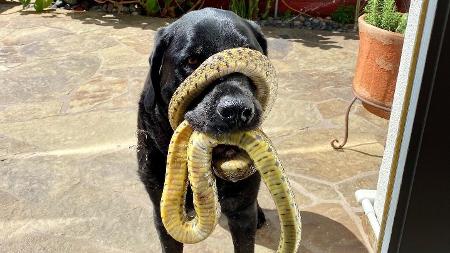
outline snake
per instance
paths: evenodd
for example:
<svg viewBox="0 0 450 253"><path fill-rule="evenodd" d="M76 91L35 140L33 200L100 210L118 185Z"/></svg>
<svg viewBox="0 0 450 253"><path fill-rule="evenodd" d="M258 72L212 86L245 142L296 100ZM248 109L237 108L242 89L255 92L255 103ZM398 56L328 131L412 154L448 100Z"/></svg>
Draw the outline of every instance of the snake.
<svg viewBox="0 0 450 253"><path fill-rule="evenodd" d="M194 130L184 118L184 114L194 99L216 80L232 73L240 73L249 77L256 88L256 96L262 107L262 119L265 119L273 104L277 90L276 72L268 57L256 50L245 48L234 48L221 51L209 57L191 74L185 79L175 91L169 104L169 122L174 131L170 141L167 157L165 180L160 204L162 222L168 233L177 241L190 244L199 242L206 239L213 231L218 222L221 213L218 198L215 176L234 182L238 181L258 172L266 185L276 206L280 222L281 233L277 253L292 253L297 252L301 237L301 221L299 209L295 201L295 197L284 169L273 145L270 140L262 130L258 128L252 130L218 134L205 133ZM212 153L222 145L235 146L236 154L218 161L214 161ZM186 194L189 186L192 190L195 215L188 215L185 208Z"/></svg>

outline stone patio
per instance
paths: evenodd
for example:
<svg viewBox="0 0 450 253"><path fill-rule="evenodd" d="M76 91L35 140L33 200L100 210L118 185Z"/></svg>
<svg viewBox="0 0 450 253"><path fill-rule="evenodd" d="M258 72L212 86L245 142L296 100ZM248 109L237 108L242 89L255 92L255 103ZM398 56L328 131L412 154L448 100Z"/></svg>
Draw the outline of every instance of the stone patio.
<svg viewBox="0 0 450 253"><path fill-rule="evenodd" d="M117 17L96 12L74 13L57 10L41 14L21 12L21 6L0 3L0 252L160 252L160 247L152 221L150 201L136 174L137 168L135 154L136 104L148 67L148 59L156 29L171 20L134 16ZM351 85L358 44L356 33L339 33L281 28L263 28L269 43L270 56L279 73L280 81L278 99L264 127L277 149L288 173L303 215L303 238L300 252L307 253L351 253L370 252L368 240L363 231L361 219L363 212L354 198L355 190L361 188L375 188L388 122L367 113L358 103L351 112L349 143L343 152L333 151L329 142L335 137L342 138L346 105L352 100ZM280 230L276 210L264 185L259 199L268 219L268 224L257 233L256 252L273 252L277 247ZM221 218L220 224L208 239L195 245L187 245L185 252L232 252L232 245L225 218Z"/></svg>

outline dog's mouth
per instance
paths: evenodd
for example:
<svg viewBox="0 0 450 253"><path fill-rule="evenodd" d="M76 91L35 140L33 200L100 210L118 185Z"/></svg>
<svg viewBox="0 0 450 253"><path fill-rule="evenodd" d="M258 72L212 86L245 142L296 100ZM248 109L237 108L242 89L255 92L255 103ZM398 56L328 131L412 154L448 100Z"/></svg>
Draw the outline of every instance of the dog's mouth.
<svg viewBox="0 0 450 253"><path fill-rule="evenodd" d="M242 149L236 146L221 144L213 148L212 155L212 165L214 173L220 178L234 182L241 180L253 174L256 170L252 160L248 154Z"/></svg>

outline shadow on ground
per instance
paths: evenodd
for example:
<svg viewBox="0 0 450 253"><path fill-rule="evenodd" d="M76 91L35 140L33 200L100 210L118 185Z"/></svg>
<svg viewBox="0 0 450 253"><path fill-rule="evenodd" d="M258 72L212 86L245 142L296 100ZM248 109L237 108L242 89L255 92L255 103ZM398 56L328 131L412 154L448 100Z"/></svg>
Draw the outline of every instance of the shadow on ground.
<svg viewBox="0 0 450 253"><path fill-rule="evenodd" d="M50 14L52 15L43 15L44 18L54 18L59 16L64 15L82 22L82 24L93 24L101 26L109 27L113 27L115 29L122 29L131 27L140 28L147 30L155 30L168 24L174 21L176 19L160 18L152 18L145 16L133 16L122 14L91 11L85 12L78 12L74 11L62 13L57 12L53 12L53 10L49 10L44 13ZM31 11L21 11L20 14L23 15L41 15Z"/></svg>
<svg viewBox="0 0 450 253"><path fill-rule="evenodd" d="M264 27L263 30L267 38L284 39L294 42L300 43L306 47L317 47L324 50L335 49L339 49L343 48L341 44L336 40L358 40L358 34L354 31L340 32L321 30L295 29L286 28L282 28Z"/></svg>
<svg viewBox="0 0 450 253"><path fill-rule="evenodd" d="M122 29L132 27L141 28L145 30L156 30L159 28L169 24L176 19L162 18L152 18L144 16L131 16L122 14L91 11L87 12L72 12L58 13L51 10L46 10L44 15L35 13L34 11L20 11L20 15L40 15L45 18L54 18L63 15L67 16L73 19L79 20L84 24L93 24L101 26L108 26L117 29ZM263 31L267 38L285 39L294 42L300 43L307 47L317 47L324 50L343 48L337 40L357 40L358 36L356 32L352 31L344 32L338 32L319 30L298 29L267 27L263 27ZM5 11L5 9L0 9L0 12ZM11 7L17 6L11 4Z"/></svg>
<svg viewBox="0 0 450 253"><path fill-rule="evenodd" d="M66 13L66 15L72 17L70 18L81 20L83 24L94 24L102 26L111 26L116 29L123 29L132 26L132 27L141 28L145 30L155 30L168 24L174 21L174 19L158 18L160 19L151 18L144 16L127 16L119 14L113 13L108 14L103 12L89 12L89 16L79 13L74 12L72 13ZM126 23L121 21L126 19Z"/></svg>
<svg viewBox="0 0 450 253"><path fill-rule="evenodd" d="M1 14L4 12L8 11L8 10L17 6L22 5L18 2L13 2L2 0L0 0L0 15L9 15L7 14Z"/></svg>
<svg viewBox="0 0 450 253"><path fill-rule="evenodd" d="M348 253L355 252L367 252L367 250L362 242L348 229L343 225L325 216L316 213L305 211L301 211L302 223L302 240L301 245L298 251L303 253L312 252L344 252ZM280 226L277 211L272 209L263 209L266 217L267 221L263 228L258 230L257 235L256 244L275 251L278 249L278 244L280 233ZM226 218L221 218L218 224L229 232ZM348 252L349 248L353 251Z"/></svg>

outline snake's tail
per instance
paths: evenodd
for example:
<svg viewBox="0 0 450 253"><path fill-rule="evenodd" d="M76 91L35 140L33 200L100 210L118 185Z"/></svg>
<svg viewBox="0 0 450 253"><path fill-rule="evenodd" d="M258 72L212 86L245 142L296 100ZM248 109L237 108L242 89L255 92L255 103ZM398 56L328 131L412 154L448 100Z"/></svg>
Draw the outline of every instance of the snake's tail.
<svg viewBox="0 0 450 253"><path fill-rule="evenodd" d="M161 213L162 221L168 233L176 240L185 243L196 243L207 238L216 226L218 219L218 206L215 182L210 170L205 169L205 164L208 164L208 156L198 155L194 153L195 161L188 161L186 151L189 145L189 140L192 134L192 128L185 122L175 130L170 143L166 169L166 176L161 201ZM189 219L185 210L185 195L188 187L187 183L188 173L187 168L188 164L195 170L201 170L196 172L194 177L189 173L191 185L194 195L194 203L196 214L193 219Z"/></svg>
<svg viewBox="0 0 450 253"><path fill-rule="evenodd" d="M264 182L268 188L276 205L281 225L281 236L278 251L280 253L296 253L299 246L301 235L301 222L299 210L295 202L295 198L289 184L288 179L274 149L269 140L261 130L254 130L221 138L221 142L232 145L236 145L244 149L251 157Z"/></svg>
<svg viewBox="0 0 450 253"><path fill-rule="evenodd" d="M259 143L263 147L256 150L254 159L255 165L261 175L263 180L270 192L277 208L280 221L281 231L281 235L278 252L288 253L289 252L296 253L298 248L301 236L301 226L299 210L296 204L294 195L292 191L287 177L281 164L276 155L268 156L264 150L266 150L273 154L274 150L271 146L269 140L266 140Z"/></svg>

